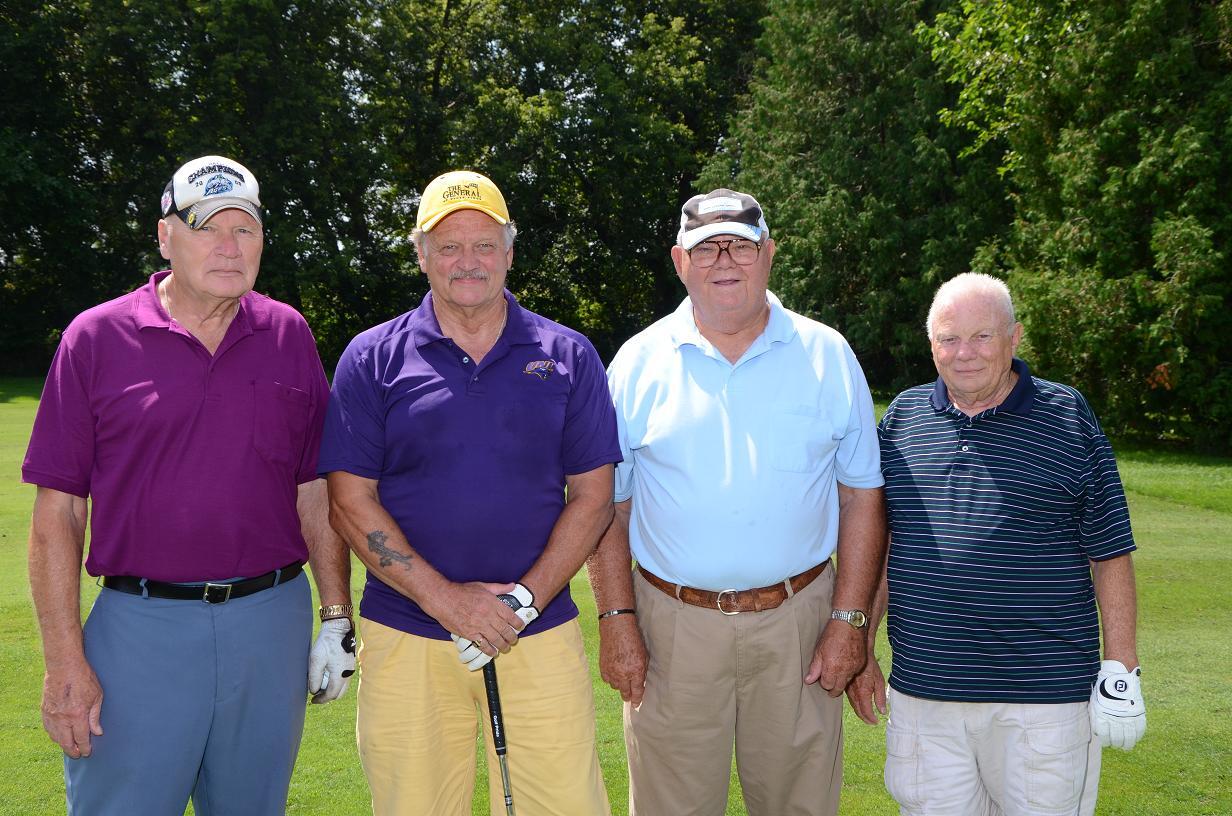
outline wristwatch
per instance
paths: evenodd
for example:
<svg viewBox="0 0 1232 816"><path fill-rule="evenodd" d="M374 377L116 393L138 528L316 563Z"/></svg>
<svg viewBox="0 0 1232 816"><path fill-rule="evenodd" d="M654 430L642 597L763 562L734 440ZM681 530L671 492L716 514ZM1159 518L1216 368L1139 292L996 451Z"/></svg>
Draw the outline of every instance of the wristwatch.
<svg viewBox="0 0 1232 816"><path fill-rule="evenodd" d="M353 604L336 604L319 607L319 617L321 621L337 618L351 618L353 614Z"/></svg>
<svg viewBox="0 0 1232 816"><path fill-rule="evenodd" d="M850 610L842 610L836 609L831 612L831 619L842 621L847 623L856 629L864 629L868 624L868 619L866 613L860 609Z"/></svg>

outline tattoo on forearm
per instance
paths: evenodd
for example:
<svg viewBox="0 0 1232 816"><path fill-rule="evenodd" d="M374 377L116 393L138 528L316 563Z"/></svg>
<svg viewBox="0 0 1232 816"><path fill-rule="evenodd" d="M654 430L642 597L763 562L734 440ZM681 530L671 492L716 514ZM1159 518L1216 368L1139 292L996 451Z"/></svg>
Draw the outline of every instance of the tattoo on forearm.
<svg viewBox="0 0 1232 816"><path fill-rule="evenodd" d="M388 537L384 532L378 530L369 533L366 537L368 548L379 556L379 565L386 568L395 562L403 564L409 570L413 556L396 551L386 545Z"/></svg>

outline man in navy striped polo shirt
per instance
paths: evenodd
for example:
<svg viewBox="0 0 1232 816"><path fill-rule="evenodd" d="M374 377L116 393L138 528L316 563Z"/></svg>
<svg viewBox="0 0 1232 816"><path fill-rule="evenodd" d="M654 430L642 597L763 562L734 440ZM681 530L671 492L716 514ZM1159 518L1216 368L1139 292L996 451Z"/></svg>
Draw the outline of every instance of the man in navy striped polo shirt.
<svg viewBox="0 0 1232 816"><path fill-rule="evenodd" d="M1135 549L1127 508L1111 447L1086 401L1075 389L1031 376L1026 364L1013 356L1023 333L1004 282L968 272L942 285L932 302L927 327L939 380L904 391L893 401L879 427L891 541L887 569L869 630L869 654L887 597L893 664L890 680L885 781L904 814L1093 814L1102 744L1129 750L1146 729L1135 634L1136 596L1131 552ZM885 681L874 658L847 689L854 710L872 725L886 705ZM1104 659L1100 661L1100 616Z"/></svg>

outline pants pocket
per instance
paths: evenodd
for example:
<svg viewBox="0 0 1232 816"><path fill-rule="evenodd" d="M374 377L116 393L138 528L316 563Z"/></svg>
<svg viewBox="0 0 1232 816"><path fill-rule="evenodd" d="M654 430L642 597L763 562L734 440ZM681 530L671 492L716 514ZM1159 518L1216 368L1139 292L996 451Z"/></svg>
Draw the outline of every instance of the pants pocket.
<svg viewBox="0 0 1232 816"><path fill-rule="evenodd" d="M884 781L887 791L903 809L911 809L920 807L920 773L919 740L917 734L898 732L887 728L886 737L886 762L884 772Z"/></svg>
<svg viewBox="0 0 1232 816"><path fill-rule="evenodd" d="M1026 790L1028 802L1048 814L1077 814L1087 772L1087 751L1091 736L1089 721L1085 714L1072 720L1030 726L1025 729L1027 753L1026 760Z"/></svg>

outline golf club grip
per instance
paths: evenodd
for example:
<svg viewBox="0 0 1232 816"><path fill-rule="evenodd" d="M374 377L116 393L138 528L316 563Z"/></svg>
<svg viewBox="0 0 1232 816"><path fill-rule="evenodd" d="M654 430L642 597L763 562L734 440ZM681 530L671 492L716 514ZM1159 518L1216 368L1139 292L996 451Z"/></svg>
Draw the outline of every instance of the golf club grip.
<svg viewBox="0 0 1232 816"><path fill-rule="evenodd" d="M483 668L483 675L489 710L489 716L493 737L493 745L496 755L503 756L506 752L506 744L496 671L495 662L490 660Z"/></svg>

